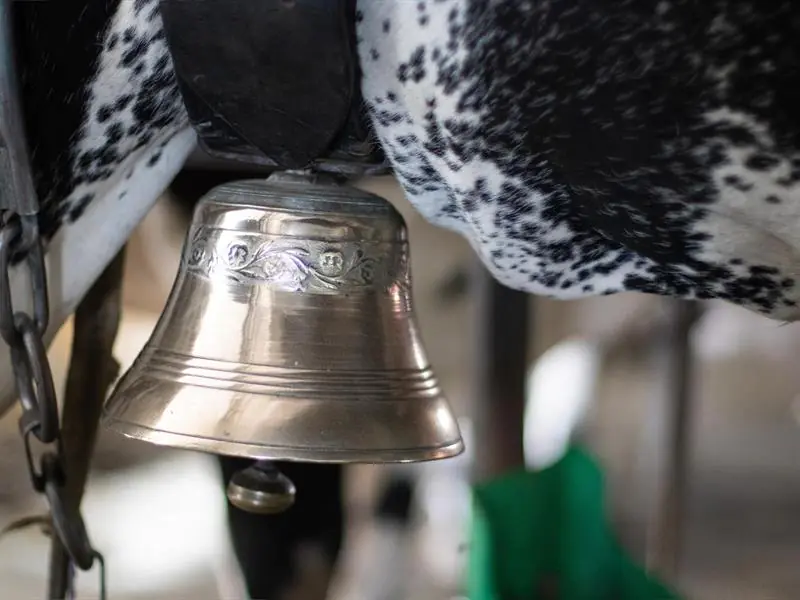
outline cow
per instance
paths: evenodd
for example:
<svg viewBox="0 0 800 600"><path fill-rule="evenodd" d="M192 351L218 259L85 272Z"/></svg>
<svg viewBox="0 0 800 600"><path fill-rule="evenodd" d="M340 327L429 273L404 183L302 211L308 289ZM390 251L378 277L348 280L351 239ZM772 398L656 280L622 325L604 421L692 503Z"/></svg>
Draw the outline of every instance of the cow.
<svg viewBox="0 0 800 600"><path fill-rule="evenodd" d="M800 240L800 95L795 84L800 74L800 6L790 0L606 0L359 0L355 18L365 111L407 197L427 220L465 236L499 282L526 292L564 299L629 291L697 299L722 299L783 322L800 318L797 250ZM156 0L14 2L14 32L34 181L41 204L40 227L46 241L52 337L185 162L196 143L176 82ZM0 415L14 402L13 379L5 346L0 359ZM17 264L11 272L12 287L24 298L24 279Z"/></svg>
<svg viewBox="0 0 800 600"><path fill-rule="evenodd" d="M632 291L701 299L719 298L784 321L798 320L797 248L800 183L800 114L795 109L799 93L793 84L800 68L800 10L791 2L718 1L701 3L685 0L601 2L594 0L430 0L417 2L379 1L361 3L359 34L364 96L380 140L409 199L427 219L466 235L499 282L527 292L561 298Z"/></svg>

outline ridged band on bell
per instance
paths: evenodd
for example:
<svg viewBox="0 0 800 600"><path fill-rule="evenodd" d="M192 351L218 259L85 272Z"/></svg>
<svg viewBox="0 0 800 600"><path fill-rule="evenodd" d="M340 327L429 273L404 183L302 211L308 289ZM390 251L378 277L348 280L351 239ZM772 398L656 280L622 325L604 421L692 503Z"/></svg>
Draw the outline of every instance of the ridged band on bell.
<svg viewBox="0 0 800 600"><path fill-rule="evenodd" d="M457 423L426 358L412 313L407 235L403 219L386 200L359 190L303 176L283 174L264 180L234 182L215 188L198 203L183 252L180 270L165 309L147 345L110 397L104 412L104 424L121 433L158 444L254 458L319 462L391 462L428 460L455 456L464 449Z"/></svg>

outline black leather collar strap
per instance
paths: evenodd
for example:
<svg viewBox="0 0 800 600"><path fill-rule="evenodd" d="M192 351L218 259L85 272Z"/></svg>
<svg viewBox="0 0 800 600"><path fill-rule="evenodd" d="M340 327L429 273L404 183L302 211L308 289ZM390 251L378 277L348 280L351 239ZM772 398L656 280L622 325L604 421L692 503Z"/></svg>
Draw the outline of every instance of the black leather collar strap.
<svg viewBox="0 0 800 600"><path fill-rule="evenodd" d="M201 147L212 156L287 169L305 168L322 159L331 159L334 163L351 160L376 166L385 162L382 155L370 138L371 132L361 119L358 62L355 43L355 0L159 0L165 32L174 63L179 86Z"/></svg>

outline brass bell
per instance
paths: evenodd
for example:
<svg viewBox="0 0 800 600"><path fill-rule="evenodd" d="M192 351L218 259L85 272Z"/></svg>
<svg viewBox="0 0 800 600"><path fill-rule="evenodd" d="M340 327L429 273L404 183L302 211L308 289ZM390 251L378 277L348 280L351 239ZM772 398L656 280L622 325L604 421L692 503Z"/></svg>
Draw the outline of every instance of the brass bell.
<svg viewBox="0 0 800 600"><path fill-rule="evenodd" d="M407 462L447 458L461 453L463 445L458 425L425 355L413 315L406 227L400 215L384 198L310 175L281 173L264 180L239 181L214 188L198 203L183 251L180 269L165 309L147 344L104 407L104 424L119 433L158 444L213 453L261 459L319 462Z"/></svg>

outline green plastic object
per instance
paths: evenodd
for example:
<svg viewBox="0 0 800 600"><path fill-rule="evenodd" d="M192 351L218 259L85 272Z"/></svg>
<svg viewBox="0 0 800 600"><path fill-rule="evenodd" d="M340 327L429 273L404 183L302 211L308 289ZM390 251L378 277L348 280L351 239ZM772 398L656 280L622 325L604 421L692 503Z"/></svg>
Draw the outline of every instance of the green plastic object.
<svg viewBox="0 0 800 600"><path fill-rule="evenodd" d="M549 468L534 472L522 470L506 474L474 489L472 536L470 547L467 593L469 600L678 600L679 596L632 561L617 542L606 520L602 472L592 458L578 447L571 447L563 458Z"/></svg>

